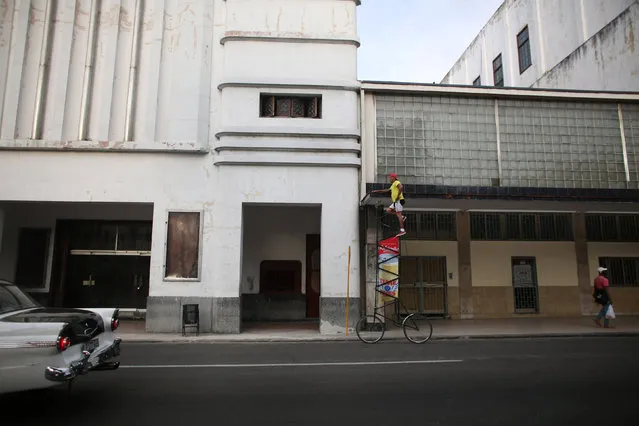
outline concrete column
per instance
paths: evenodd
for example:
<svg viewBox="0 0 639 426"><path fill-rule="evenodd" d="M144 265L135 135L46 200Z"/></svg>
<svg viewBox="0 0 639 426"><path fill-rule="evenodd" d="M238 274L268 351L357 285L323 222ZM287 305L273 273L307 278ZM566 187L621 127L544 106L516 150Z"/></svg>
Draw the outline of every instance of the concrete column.
<svg viewBox="0 0 639 426"><path fill-rule="evenodd" d="M366 258L365 275L365 309L366 315L371 315L374 313L375 301L375 288L377 281L377 243L376 239L377 235L374 226L366 229L366 239L365 254Z"/></svg>
<svg viewBox="0 0 639 426"><path fill-rule="evenodd" d="M471 246L470 213L461 211L457 213L457 228L458 250L459 274L459 297L460 315L461 319L470 319L474 317L474 312L472 292Z"/></svg>
<svg viewBox="0 0 639 426"><path fill-rule="evenodd" d="M574 235L578 282L579 292L581 311L582 315L590 315L592 312L592 289L590 280L588 254L587 237L585 213L581 212L577 212L574 216L573 225L574 223Z"/></svg>

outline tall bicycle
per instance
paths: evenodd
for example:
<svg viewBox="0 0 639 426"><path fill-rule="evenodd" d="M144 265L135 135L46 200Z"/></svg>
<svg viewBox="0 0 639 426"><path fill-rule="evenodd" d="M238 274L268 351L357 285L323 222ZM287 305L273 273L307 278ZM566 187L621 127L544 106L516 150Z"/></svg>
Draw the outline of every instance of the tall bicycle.
<svg viewBox="0 0 639 426"><path fill-rule="evenodd" d="M420 344L430 340L433 331L431 322L426 314L409 312L398 297L399 283L399 267L400 247L399 238L396 234L379 240L379 227L391 227L382 223L383 212L381 217L378 213L377 234L377 274L375 290L375 306L372 314L363 316L356 324L356 334L361 341L368 344L377 343L382 339L386 330L387 321L401 328L406 339L413 343ZM392 308L392 315L386 315L390 308Z"/></svg>

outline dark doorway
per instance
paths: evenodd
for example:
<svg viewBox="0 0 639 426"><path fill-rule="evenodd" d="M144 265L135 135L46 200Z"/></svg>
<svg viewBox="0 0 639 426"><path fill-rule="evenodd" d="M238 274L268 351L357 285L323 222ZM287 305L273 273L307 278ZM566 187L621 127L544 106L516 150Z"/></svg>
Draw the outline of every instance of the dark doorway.
<svg viewBox="0 0 639 426"><path fill-rule="evenodd" d="M64 305L71 307L112 307L145 309L146 305L146 299L148 295L149 279L150 257L146 256L98 255L70 255L68 263L68 267L64 298Z"/></svg>
<svg viewBox="0 0 639 426"><path fill-rule="evenodd" d="M442 256L435 257L431 256L415 257L404 256L400 258L399 273L399 298L409 311L429 315L446 317L448 313L446 257Z"/></svg>
<svg viewBox="0 0 639 426"><path fill-rule="evenodd" d="M306 298L307 318L319 318L320 314L320 292L321 264L321 239L319 234L307 234L306 239L306 286L305 284Z"/></svg>
<svg viewBox="0 0 639 426"><path fill-rule="evenodd" d="M151 235L152 221L134 221L62 220L57 223L52 279L53 306L72 307L116 307L124 309L145 309L149 288Z"/></svg>
<svg viewBox="0 0 639 426"><path fill-rule="evenodd" d="M538 287L536 265L536 259L533 257L512 257L512 278L514 298L514 303L515 313L539 313L538 294Z"/></svg>

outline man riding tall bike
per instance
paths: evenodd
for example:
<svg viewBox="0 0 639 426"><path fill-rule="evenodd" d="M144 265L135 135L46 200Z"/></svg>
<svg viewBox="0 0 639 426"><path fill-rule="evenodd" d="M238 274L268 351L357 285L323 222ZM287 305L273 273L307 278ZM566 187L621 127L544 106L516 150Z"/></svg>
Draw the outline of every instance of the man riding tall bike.
<svg viewBox="0 0 639 426"><path fill-rule="evenodd" d="M391 203L386 210L389 214L395 214L399 222L400 228L400 232L396 236L401 236L406 234L404 223L406 218L403 214L403 207L405 203L402 184L395 173L391 173L389 176L389 180L391 184L390 188L382 190L373 190L372 193L390 193L391 199Z"/></svg>

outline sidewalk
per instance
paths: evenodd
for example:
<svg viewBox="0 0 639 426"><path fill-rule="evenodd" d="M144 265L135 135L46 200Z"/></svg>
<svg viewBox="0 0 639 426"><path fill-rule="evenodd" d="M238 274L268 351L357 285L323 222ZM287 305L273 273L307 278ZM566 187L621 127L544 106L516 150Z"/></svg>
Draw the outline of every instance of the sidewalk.
<svg viewBox="0 0 639 426"><path fill-rule="evenodd" d="M568 337L621 336L639 336L639 316L619 316L612 323L617 328L607 329L596 326L591 317L571 318L537 318L470 320L446 320L434 319L432 340L490 338ZM183 336L177 333L146 333L145 322L141 320L123 320L116 333L124 342L191 343L252 342L289 342L358 340L355 330L350 330L347 337L344 331L339 334L320 334L317 325L281 324L254 326L239 334L201 334L197 336L193 333ZM389 340L405 339L401 329L393 328L386 331L382 341Z"/></svg>

